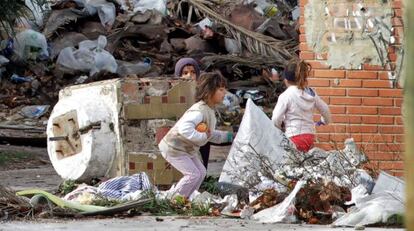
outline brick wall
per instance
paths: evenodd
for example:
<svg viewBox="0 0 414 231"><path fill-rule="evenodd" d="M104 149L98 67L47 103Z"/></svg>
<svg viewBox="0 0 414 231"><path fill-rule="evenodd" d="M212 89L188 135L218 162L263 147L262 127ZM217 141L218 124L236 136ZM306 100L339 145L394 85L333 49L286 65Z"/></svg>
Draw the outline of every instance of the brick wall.
<svg viewBox="0 0 414 231"><path fill-rule="evenodd" d="M358 144L360 148L364 150L371 161L372 167L382 169L399 176L403 174L402 154L404 146L402 115L401 117L402 91L399 85L394 89L388 78L388 71L386 67L363 64L361 69L355 70L332 69L323 62L327 59L327 54L315 54L306 42L304 8L309 0L300 0L301 13L300 22L300 58L307 61L313 68L309 82L310 86L315 88L319 94L330 107L332 114L333 123L328 126L317 127L317 133L318 145L324 149L342 148L344 140L349 137L353 137ZM402 0L394 0L392 4L394 15L392 21L394 28L393 32L397 42L394 46L400 46L399 42L402 35ZM395 66L396 56L393 52L393 47L389 47L389 58Z"/></svg>

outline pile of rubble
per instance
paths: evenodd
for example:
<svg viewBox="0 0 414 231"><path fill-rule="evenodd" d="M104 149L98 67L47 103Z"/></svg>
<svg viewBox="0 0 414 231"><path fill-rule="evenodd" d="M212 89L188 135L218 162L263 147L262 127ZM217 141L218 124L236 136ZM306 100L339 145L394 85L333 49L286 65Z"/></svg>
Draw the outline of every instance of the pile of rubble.
<svg viewBox="0 0 414 231"><path fill-rule="evenodd" d="M99 0L57 0L42 9L31 7L36 18L32 21L20 24L14 37L2 40L0 50L0 111L1 125L7 137L7 129L30 131L32 127L44 128L50 110L58 100L58 91L67 86L114 78L172 76L175 62L182 57L193 57L199 62L204 72L219 69L229 81L230 91L243 99L251 98L261 105L272 107L284 87L278 80L277 73L290 58L297 57L298 43L297 20L299 16L299 10L296 1L280 0L275 1L263 0L208 1L198 0L169 1L129 0L104 1Z"/></svg>

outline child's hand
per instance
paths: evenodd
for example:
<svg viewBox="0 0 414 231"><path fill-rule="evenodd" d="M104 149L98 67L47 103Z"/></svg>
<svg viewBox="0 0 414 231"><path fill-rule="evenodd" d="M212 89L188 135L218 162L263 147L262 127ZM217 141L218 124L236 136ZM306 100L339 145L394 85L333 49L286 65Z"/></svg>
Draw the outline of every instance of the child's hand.
<svg viewBox="0 0 414 231"><path fill-rule="evenodd" d="M206 132L207 136L207 138L210 138L212 134L211 135L211 131L209 128Z"/></svg>

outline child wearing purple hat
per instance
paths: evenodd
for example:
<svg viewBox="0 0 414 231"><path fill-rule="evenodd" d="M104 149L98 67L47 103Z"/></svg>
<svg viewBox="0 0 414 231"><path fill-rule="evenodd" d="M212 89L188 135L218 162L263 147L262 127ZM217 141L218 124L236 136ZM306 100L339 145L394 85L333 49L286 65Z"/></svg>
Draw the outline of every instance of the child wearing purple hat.
<svg viewBox="0 0 414 231"><path fill-rule="evenodd" d="M197 62L197 61L192 58L180 58L182 59L178 60L175 66L175 76L181 78L185 79L198 80L198 79L200 75L200 68Z"/></svg>

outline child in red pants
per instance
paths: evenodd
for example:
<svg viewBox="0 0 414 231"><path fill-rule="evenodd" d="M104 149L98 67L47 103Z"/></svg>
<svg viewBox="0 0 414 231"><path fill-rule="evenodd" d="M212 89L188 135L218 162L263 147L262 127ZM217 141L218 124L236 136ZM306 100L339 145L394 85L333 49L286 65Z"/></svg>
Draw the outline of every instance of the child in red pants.
<svg viewBox="0 0 414 231"><path fill-rule="evenodd" d="M308 152L313 147L315 130L313 118L313 112L315 108L322 114L321 121L317 124L328 124L331 119L330 111L328 105L318 96L314 90L308 87L307 77L310 71L310 66L303 61L295 60L291 60L282 73L287 88L279 97L272 116L272 121L280 130L282 122L284 122L285 128L285 133L296 146L299 151Z"/></svg>

